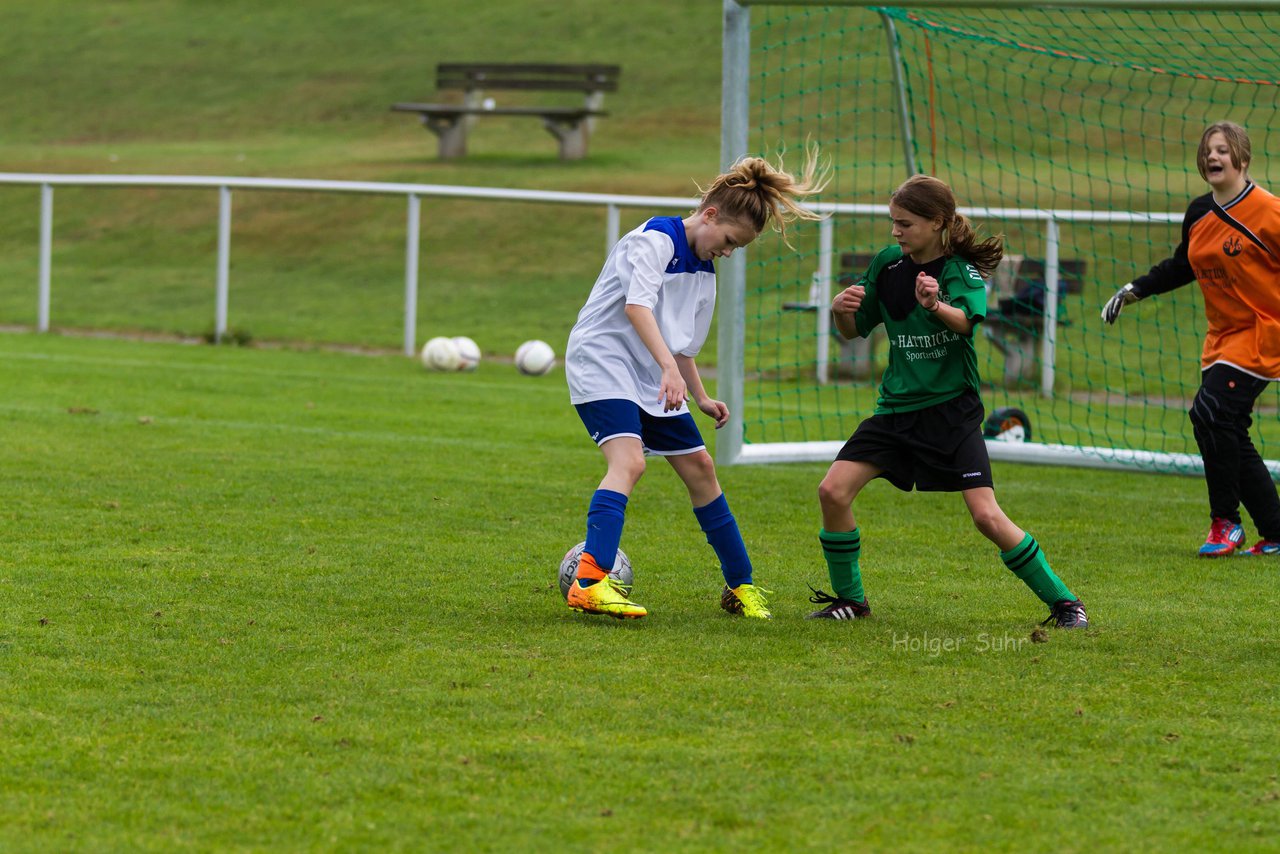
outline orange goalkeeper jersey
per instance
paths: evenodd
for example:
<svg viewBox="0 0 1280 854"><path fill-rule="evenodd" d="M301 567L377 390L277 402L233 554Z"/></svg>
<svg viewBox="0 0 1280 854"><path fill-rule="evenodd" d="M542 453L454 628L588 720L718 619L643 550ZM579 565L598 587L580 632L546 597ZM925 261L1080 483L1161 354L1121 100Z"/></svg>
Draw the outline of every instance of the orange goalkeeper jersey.
<svg viewBox="0 0 1280 854"><path fill-rule="evenodd" d="M1227 364L1261 379L1280 380L1280 199L1250 182L1236 198L1220 206L1209 193L1192 201L1182 224L1183 239L1172 257L1154 266L1150 272L1132 282L1140 298L1166 292L1196 279L1203 291L1208 328L1202 355L1202 370L1216 364Z"/></svg>

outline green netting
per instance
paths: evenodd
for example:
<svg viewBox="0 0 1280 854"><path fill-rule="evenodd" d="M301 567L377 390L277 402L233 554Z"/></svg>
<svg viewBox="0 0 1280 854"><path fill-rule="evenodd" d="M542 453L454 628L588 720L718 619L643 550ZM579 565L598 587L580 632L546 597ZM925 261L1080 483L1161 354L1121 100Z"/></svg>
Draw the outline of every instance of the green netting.
<svg viewBox="0 0 1280 854"><path fill-rule="evenodd" d="M1208 190L1194 167L1195 147L1206 124L1226 118L1246 126L1253 141L1252 179L1269 188L1271 140L1280 86L1280 12L886 8L751 6L750 149L767 155L783 150L793 166L805 141L817 142L832 160L835 175L823 202L875 204L875 214L835 216L833 278L858 274L869 254L890 243L886 198L914 167L951 183L963 207L1059 210L1061 296L1049 394L1045 394L1042 312L1047 223L1007 215L975 217L985 233L1004 233L1011 262L990 281L991 321L980 327L977 343L988 411L1010 405L1029 413L1036 442L1196 454L1186 410L1199 382L1199 357L1205 325L1200 289L1194 284L1129 308L1113 328L1100 323L1099 308L1117 288L1173 252L1188 201ZM744 443L833 441L845 438L874 405L876 379L887 355L883 340L858 353L818 330L830 297L813 283L819 265L817 226L794 228L793 251L776 240L761 240L749 254L745 303ZM1265 456L1280 454L1274 389L1260 400L1254 431ZM1144 223L1074 221L1090 215L1120 212L1165 214ZM909 141L906 145L887 31L898 46ZM830 354L820 363L821 335Z"/></svg>

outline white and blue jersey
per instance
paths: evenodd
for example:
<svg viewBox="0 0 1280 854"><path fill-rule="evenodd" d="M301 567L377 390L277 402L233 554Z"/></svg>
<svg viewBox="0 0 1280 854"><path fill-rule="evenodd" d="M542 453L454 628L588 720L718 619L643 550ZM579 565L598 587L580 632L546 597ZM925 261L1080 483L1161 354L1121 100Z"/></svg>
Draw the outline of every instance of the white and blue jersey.
<svg viewBox="0 0 1280 854"><path fill-rule="evenodd" d="M573 405L608 399L625 399L635 403L652 416L674 416L688 411L685 407L665 413L659 397L661 370L624 312L627 305L642 305L652 310L662 337L673 355L697 356L707 337L715 310L715 271L712 262L699 260L689 246L681 217L654 217L621 238L613 248L569 336L564 364Z"/></svg>

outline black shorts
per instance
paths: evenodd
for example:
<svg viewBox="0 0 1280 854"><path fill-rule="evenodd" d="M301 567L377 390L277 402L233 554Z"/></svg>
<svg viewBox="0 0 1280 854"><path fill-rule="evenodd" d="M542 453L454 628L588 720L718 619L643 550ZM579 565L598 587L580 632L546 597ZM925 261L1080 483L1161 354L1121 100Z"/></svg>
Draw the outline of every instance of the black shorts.
<svg viewBox="0 0 1280 854"><path fill-rule="evenodd" d="M873 415L862 422L837 455L836 460L869 463L884 470L879 474L903 491L957 492L977 487L993 487L989 457L981 428L986 413L977 393L967 392L956 398L917 411Z"/></svg>

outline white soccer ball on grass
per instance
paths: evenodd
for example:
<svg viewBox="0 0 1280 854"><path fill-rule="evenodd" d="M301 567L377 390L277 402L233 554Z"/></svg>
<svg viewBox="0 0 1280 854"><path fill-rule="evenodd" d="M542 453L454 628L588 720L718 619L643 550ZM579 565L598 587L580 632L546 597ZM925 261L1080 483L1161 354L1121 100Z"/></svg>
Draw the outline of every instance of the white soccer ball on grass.
<svg viewBox="0 0 1280 854"><path fill-rule="evenodd" d="M481 359L481 352L476 342L467 336L455 336L452 341L458 351L459 359L457 370L464 371L475 371Z"/></svg>
<svg viewBox="0 0 1280 854"><path fill-rule="evenodd" d="M570 549L563 558L558 571L559 585L563 597L567 598L570 589L576 577L579 561L586 545L585 541L579 543ZM609 572L609 576L617 580L621 586L624 594L629 596L633 586L633 572L631 563L627 555L619 548L613 569Z"/></svg>
<svg viewBox="0 0 1280 854"><path fill-rule="evenodd" d="M522 374L533 376L545 375L555 366L556 360L555 352L551 346L544 341L535 339L523 343L517 350L515 356L515 365Z"/></svg>
<svg viewBox="0 0 1280 854"><path fill-rule="evenodd" d="M458 348L453 339L447 337L439 336L429 340L424 344L420 356L423 366L431 370L450 371L458 369L461 362L461 358Z"/></svg>

